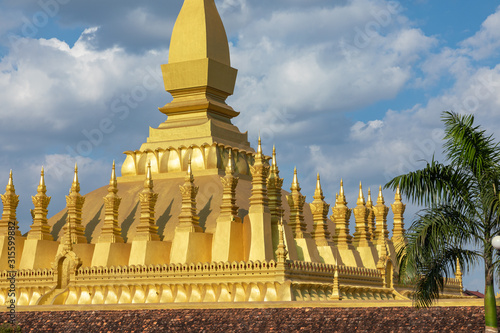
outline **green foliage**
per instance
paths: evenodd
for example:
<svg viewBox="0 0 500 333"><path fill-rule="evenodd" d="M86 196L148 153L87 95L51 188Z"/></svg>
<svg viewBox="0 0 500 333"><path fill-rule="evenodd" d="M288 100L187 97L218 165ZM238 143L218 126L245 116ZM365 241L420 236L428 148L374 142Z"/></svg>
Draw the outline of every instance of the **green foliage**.
<svg viewBox="0 0 500 333"><path fill-rule="evenodd" d="M393 178L386 186L395 189L399 186L401 193L414 203L425 206L417 215L407 233L407 244L398 251L401 282L415 285L414 302L417 307L428 307L438 298L444 287L447 278L454 274L457 259L465 273L481 260L485 262L485 281L487 297L491 298L493 291L493 274L498 262L493 261L494 252L491 243L491 238L499 233L500 148L491 135L487 135L479 126L474 126L474 115L461 115L451 112L443 112L442 119L445 125L444 152L449 162L448 166L433 159L422 169ZM496 327L496 307L485 304L487 326ZM468 250L472 245L475 250Z"/></svg>
<svg viewBox="0 0 500 333"><path fill-rule="evenodd" d="M13 333L22 332L22 330L20 326L19 325L15 325L8 323L2 323L4 324L0 325L0 333Z"/></svg>

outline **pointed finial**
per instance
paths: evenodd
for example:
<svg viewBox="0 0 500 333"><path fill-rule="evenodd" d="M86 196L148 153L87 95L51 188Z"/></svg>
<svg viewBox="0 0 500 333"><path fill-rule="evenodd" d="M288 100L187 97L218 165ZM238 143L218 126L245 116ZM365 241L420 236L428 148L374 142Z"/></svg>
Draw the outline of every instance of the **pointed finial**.
<svg viewBox="0 0 500 333"><path fill-rule="evenodd" d="M185 179L186 182L193 182L194 180L193 174L192 171L192 163L191 158L192 160L192 156L190 153L188 157L188 162L187 171Z"/></svg>
<svg viewBox="0 0 500 333"><path fill-rule="evenodd" d="M277 166L276 156L276 152L275 145L273 145L272 160L272 167L275 169Z"/></svg>
<svg viewBox="0 0 500 333"><path fill-rule="evenodd" d="M78 167L76 162L75 161L74 173L74 177L73 182L74 184L78 184L79 183L78 176Z"/></svg>
<svg viewBox="0 0 500 333"><path fill-rule="evenodd" d="M362 184L360 181L359 189L359 193L357 203L359 205L365 205L365 201L362 189Z"/></svg>
<svg viewBox="0 0 500 333"><path fill-rule="evenodd" d="M296 190L300 191L300 188L297 175L297 169L295 166L294 171L294 172L292 184L290 189L292 190Z"/></svg>
<svg viewBox="0 0 500 333"><path fill-rule="evenodd" d="M192 174L191 156L191 154L189 154L188 161L188 163L187 174L190 175Z"/></svg>
<svg viewBox="0 0 500 333"><path fill-rule="evenodd" d="M384 204L385 202L382 192L382 186L379 186L379 192L377 200L377 204Z"/></svg>
<svg viewBox="0 0 500 333"><path fill-rule="evenodd" d="M395 197L395 201L398 202L402 201L402 197L401 196L399 184L398 185L396 191Z"/></svg>
<svg viewBox="0 0 500 333"><path fill-rule="evenodd" d="M456 271L455 275L457 276L461 276L462 274L461 267L458 256L457 258L456 263Z"/></svg>
<svg viewBox="0 0 500 333"><path fill-rule="evenodd" d="M74 173L74 181L75 183L78 182L78 169L77 162L75 162Z"/></svg>
<svg viewBox="0 0 500 333"><path fill-rule="evenodd" d="M78 168L77 163L75 163L74 174L73 182L70 191L70 193L75 192L73 193L78 193L80 190L80 186L78 178Z"/></svg>
<svg viewBox="0 0 500 333"><path fill-rule="evenodd" d="M278 226L279 239L278 240L278 247L276 251L276 253L277 261L282 263L285 262L288 254L284 240L284 230L283 219L281 216Z"/></svg>
<svg viewBox="0 0 500 333"><path fill-rule="evenodd" d="M13 182L13 174L11 169L10 171L8 183L6 187L6 192L11 193L15 192L15 190Z"/></svg>
<svg viewBox="0 0 500 333"><path fill-rule="evenodd" d="M47 193L46 192L46 187L44 177L44 169L42 165L40 179L38 189L37 187L37 192L41 194Z"/></svg>
<svg viewBox="0 0 500 333"><path fill-rule="evenodd" d="M117 191L117 183L115 167L115 161L113 161L112 168L112 170L109 184L110 186L108 190L109 191L111 192L115 192L115 188Z"/></svg>
<svg viewBox="0 0 500 333"><path fill-rule="evenodd" d="M368 188L367 203L366 201L367 206L372 206L373 204L371 196L371 190L372 189Z"/></svg>
<svg viewBox="0 0 500 333"><path fill-rule="evenodd" d="M232 161L232 151L233 150L229 149L228 158L228 162L226 168L226 174L234 174L234 169Z"/></svg>
<svg viewBox="0 0 500 333"><path fill-rule="evenodd" d="M340 189L339 196L341 199L345 197L344 192L344 188L343 179L341 179L340 184Z"/></svg>
<svg viewBox="0 0 500 333"><path fill-rule="evenodd" d="M322 200L324 199L323 192L321 186L320 179L320 175L318 172L317 177L317 179L315 192L313 197L316 199Z"/></svg>
<svg viewBox="0 0 500 333"><path fill-rule="evenodd" d="M39 186L45 186L44 175L44 167L42 166L41 170L41 174L40 179Z"/></svg>
<svg viewBox="0 0 500 333"><path fill-rule="evenodd" d="M151 170L151 162L149 159L147 167L147 179L150 180L152 179Z"/></svg>
<svg viewBox="0 0 500 333"><path fill-rule="evenodd" d="M259 133L258 143L257 154L261 154L262 153L261 138Z"/></svg>
<svg viewBox="0 0 500 333"><path fill-rule="evenodd" d="M147 190L147 189L152 190L153 188L153 184L151 168L151 162L149 159L148 161L146 174L146 178L144 184L144 189Z"/></svg>

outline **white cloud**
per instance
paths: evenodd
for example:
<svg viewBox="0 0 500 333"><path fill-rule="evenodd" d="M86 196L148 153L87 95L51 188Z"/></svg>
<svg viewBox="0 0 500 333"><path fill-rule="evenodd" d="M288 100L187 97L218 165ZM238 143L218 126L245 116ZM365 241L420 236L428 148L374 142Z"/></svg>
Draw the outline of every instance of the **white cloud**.
<svg viewBox="0 0 500 333"><path fill-rule="evenodd" d="M464 51L475 59L484 59L498 52L498 48L500 48L500 7L498 7L496 12L488 17L483 23L480 30L473 36L463 41L462 45L465 49Z"/></svg>
<svg viewBox="0 0 500 333"><path fill-rule="evenodd" d="M101 50L95 49L92 43L98 28L90 28L85 30L73 47L58 39L25 39L5 57L0 60L0 98L4 110L0 122L9 125L0 135L3 142L10 142L9 146L1 148L7 149L11 146L18 149L24 148L26 131L39 139L31 145L42 147L46 140L58 140L57 137L65 137L68 144L76 145L78 141L84 139L83 130L89 131L100 126L102 119L115 116L113 127L118 123L131 127L136 125L129 121L135 118L141 120L146 128L150 123L146 117L142 117L133 111L146 102L156 118L160 113L154 109L164 103L160 98L168 99L164 90L159 66L166 57L167 50L152 51L139 55L130 54L118 47ZM124 106L128 110L116 112L117 106ZM128 122L123 121L129 117Z"/></svg>

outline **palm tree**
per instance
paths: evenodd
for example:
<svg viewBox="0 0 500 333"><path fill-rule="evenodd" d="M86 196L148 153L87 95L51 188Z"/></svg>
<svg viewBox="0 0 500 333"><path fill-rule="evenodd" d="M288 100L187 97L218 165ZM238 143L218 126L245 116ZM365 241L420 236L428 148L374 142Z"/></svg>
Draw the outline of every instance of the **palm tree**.
<svg viewBox="0 0 500 333"><path fill-rule="evenodd" d="M447 279L454 271L457 260L465 271L469 270L482 259L485 266L485 327L493 332L497 332L497 315L494 291L494 270L498 263L493 261L494 251L490 240L500 233L499 195L500 191L500 148L491 135L487 135L479 126L474 126L474 115L462 115L452 112L444 112L441 117L445 125L445 137L444 152L449 163L447 166L432 159L425 168L396 177L385 185L395 190L399 186L401 193L414 203L426 207L417 214L407 234L407 244L397 251L402 282L412 283L415 287L413 296L414 304L418 307L428 307L438 298L443 289Z"/></svg>

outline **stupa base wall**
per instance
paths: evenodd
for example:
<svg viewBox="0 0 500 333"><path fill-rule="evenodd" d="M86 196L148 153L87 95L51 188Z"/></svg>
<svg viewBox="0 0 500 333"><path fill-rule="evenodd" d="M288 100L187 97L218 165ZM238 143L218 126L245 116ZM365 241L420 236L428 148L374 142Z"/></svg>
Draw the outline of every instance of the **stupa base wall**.
<svg viewBox="0 0 500 333"><path fill-rule="evenodd" d="M277 262L273 260L264 262L230 262L187 264L172 264L141 266L91 267L79 268L64 289L55 289L58 284L53 270L20 270L15 279L16 305L21 306L41 304L49 306L54 305L96 305L196 303L282 302L310 301L333 302L332 295L335 270L338 270L339 290L343 300L390 300L405 299L404 293L409 294L412 290L403 288L384 288L382 275L378 271L364 268L330 265L297 261ZM446 297L460 297L460 284L454 279L449 279L445 293ZM0 287L0 305L4 306L10 302L10 282L1 282ZM0 274L1 281L6 281L9 275L6 270Z"/></svg>

